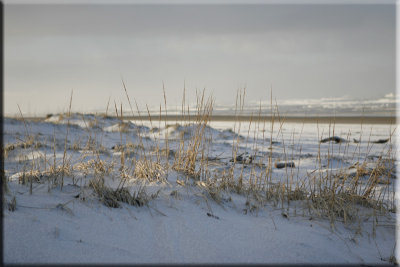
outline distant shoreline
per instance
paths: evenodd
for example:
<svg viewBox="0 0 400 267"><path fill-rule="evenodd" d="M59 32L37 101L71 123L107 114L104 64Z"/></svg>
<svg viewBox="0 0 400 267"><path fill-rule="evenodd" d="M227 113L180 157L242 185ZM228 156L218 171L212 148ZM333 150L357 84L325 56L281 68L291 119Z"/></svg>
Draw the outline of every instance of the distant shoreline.
<svg viewBox="0 0 400 267"><path fill-rule="evenodd" d="M396 116L323 116L281 116L280 118L281 122L288 123L332 123L355 124L396 124ZM249 121L262 121L271 122L271 116L254 116L244 115L240 116L230 115L211 115L211 121L216 121L220 122L224 121L228 122L233 121L240 121L244 122ZM190 115L190 120L188 115L183 116L181 115L160 115L151 115L151 120L154 121L174 121L178 122L184 120L182 119L193 121L195 120L195 115ZM149 117L147 114L142 116L124 116L123 120L145 121L149 121ZM47 117L24 117L24 119L34 121L42 121ZM280 122L277 115L273 118L276 123ZM18 115L17 117L11 116L6 116L3 118L20 118ZM116 116L108 116L106 117L116 118ZM104 114L96 114L99 116L104 116Z"/></svg>
<svg viewBox="0 0 400 267"><path fill-rule="evenodd" d="M364 116L366 117L359 116L311 116L307 117L301 116L289 116L283 117L283 115L280 119L281 121L295 123L335 123L358 124L396 124L396 116L387 116L383 117L377 116ZM271 121L271 116L252 116L244 115L246 116L223 115L211 115L211 121L267 121L267 122ZM162 121L180 121L184 119L184 117L180 115L161 115L161 117L159 115L152 115L150 120L157 121L161 120ZM127 116L123 119L140 121L140 119L147 121L149 120L149 116L148 115L144 116ZM279 118L276 116L273 118L275 122L279 122ZM195 120L195 116L191 115L190 118L191 121ZM185 115L185 120L188 120L189 116Z"/></svg>

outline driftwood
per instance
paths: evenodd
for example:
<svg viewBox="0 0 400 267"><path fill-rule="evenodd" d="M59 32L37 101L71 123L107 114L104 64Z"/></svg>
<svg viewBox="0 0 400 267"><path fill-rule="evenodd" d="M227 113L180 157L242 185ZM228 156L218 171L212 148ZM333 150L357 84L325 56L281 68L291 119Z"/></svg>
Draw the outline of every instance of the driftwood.
<svg viewBox="0 0 400 267"><path fill-rule="evenodd" d="M293 162L282 162L278 163L275 163L275 167L279 169L287 167L292 168L296 167L295 166L295 163Z"/></svg>
<svg viewBox="0 0 400 267"><path fill-rule="evenodd" d="M333 137L329 137L321 140L320 142L323 143L331 141L335 141L333 142L338 143L346 142L348 141L344 139L337 136L331 136Z"/></svg>
<svg viewBox="0 0 400 267"><path fill-rule="evenodd" d="M390 139L389 138L387 139L380 139L375 141L371 141L371 143L378 144L383 144L387 143ZM354 139L353 138L354 143L360 143L360 140Z"/></svg>
<svg viewBox="0 0 400 267"><path fill-rule="evenodd" d="M388 142L390 140L388 139L380 139L376 141L374 141L371 143L378 144L383 144Z"/></svg>
<svg viewBox="0 0 400 267"><path fill-rule="evenodd" d="M236 157L234 161L233 157L230 161L230 162L234 162L236 161L238 163L248 164L252 163L252 162L254 158L253 156L243 156L244 154L243 152L242 154Z"/></svg>
<svg viewBox="0 0 400 267"><path fill-rule="evenodd" d="M207 213L207 216L217 219L219 219L219 217L210 213Z"/></svg>

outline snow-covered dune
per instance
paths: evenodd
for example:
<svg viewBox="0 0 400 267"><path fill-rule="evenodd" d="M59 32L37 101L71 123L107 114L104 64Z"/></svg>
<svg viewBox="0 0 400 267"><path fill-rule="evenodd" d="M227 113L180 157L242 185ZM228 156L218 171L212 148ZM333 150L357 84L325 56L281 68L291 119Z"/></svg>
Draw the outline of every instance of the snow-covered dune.
<svg viewBox="0 0 400 267"><path fill-rule="evenodd" d="M397 157L394 142L396 134L394 125L309 124L289 123L271 125L246 122L212 122L206 125L163 123L157 124L147 121L122 121L116 118L74 113L69 117L65 115L53 115L41 121L4 118L4 163L8 190L4 193L3 220L4 228L3 249L4 263L49 263L76 264L97 263L118 264L153 263L157 264L178 263L191 263L342 264L387 264L395 262L396 232L398 228L394 206ZM317 195L313 199L309 194L337 187L334 210L327 214ZM368 202L354 205L343 200L351 194L340 195L347 185L358 189L352 195L364 195ZM333 136L340 137L341 142L320 142ZM375 199L383 202L381 210L373 209ZM285 194L294 188L289 200Z"/></svg>

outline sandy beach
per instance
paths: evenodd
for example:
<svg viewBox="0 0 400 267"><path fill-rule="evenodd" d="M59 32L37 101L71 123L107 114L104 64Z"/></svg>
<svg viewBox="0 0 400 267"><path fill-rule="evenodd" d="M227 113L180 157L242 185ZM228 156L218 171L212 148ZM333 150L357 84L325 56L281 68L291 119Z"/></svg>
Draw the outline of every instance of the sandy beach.
<svg viewBox="0 0 400 267"><path fill-rule="evenodd" d="M276 116L272 119L276 122L280 120L285 122L306 123L335 123L358 124L396 124L396 116L364 116L366 117L358 116L311 116L307 117L301 116L286 116L278 117ZM271 116L245 116L223 115L211 115L211 121L267 121L267 122L272 120ZM161 115L161 117L158 115L151 115L151 120L158 121L158 120L165 121L163 120L169 121L194 120L195 116L187 116L183 117L182 115ZM145 116L130 116L124 117L124 119L133 120L149 120L149 116L147 115Z"/></svg>

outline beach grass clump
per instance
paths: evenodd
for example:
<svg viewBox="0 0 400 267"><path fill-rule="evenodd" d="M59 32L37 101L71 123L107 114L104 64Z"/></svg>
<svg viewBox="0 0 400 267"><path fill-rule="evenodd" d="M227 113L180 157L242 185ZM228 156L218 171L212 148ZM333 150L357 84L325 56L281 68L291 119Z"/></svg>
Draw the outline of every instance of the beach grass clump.
<svg viewBox="0 0 400 267"><path fill-rule="evenodd" d="M54 184L57 180L57 176L58 178L61 174L62 170L62 166L58 166L55 170L51 165L50 168L46 170L42 171L38 169L31 168L30 170L25 170L18 174L18 181L19 183L24 185L32 182L39 183L43 183L47 181L53 182ZM72 168L68 165L69 166L64 166L64 171L66 175L72 175Z"/></svg>
<svg viewBox="0 0 400 267"><path fill-rule="evenodd" d="M115 164L116 163L112 161L110 162L106 162L105 160L101 160L97 158L96 159L92 159L87 161L88 162L80 162L76 164L73 166L73 170L76 170L81 172L85 174L86 176L88 173L101 174L111 174L114 169Z"/></svg>
<svg viewBox="0 0 400 267"><path fill-rule="evenodd" d="M15 150L16 146L15 144L6 144L3 149L3 155L5 159L9 157L8 156L9 152Z"/></svg>
<svg viewBox="0 0 400 267"><path fill-rule="evenodd" d="M308 207L311 211L311 215L327 218L333 223L338 219L340 219L345 223L350 223L363 218L363 214L359 211L364 207L374 211L375 215L382 214L388 211L383 202L375 199L361 196L347 191L338 193L334 195L327 190L316 195L309 196L311 201L305 202L309 205Z"/></svg>
<svg viewBox="0 0 400 267"><path fill-rule="evenodd" d="M116 152L120 152L124 157L128 158L132 158L138 155L141 156L144 154L140 152L144 152L146 150L143 144L135 144L131 142L127 142L127 144L126 145L118 144L114 145L111 149L113 149L114 153Z"/></svg>
<svg viewBox="0 0 400 267"><path fill-rule="evenodd" d="M194 118L194 122L192 126L194 130L188 141L188 143L185 147L185 134L182 134L181 137L179 147L175 154L175 159L172 168L178 172L182 172L186 174L195 179L199 179L201 172L204 170L204 164L200 164L203 168L196 168L196 163L201 155L202 162L200 163L204 163L205 156L204 154L206 147L207 140L206 137L206 127L209 122L211 118L213 107L214 100L210 97L205 101L204 90L202 96L197 98L197 106L196 110L197 114ZM187 132L184 129L183 133Z"/></svg>
<svg viewBox="0 0 400 267"><path fill-rule="evenodd" d="M75 140L72 145L73 146L71 146L68 148L74 151L78 152L82 149L80 144L80 140Z"/></svg>
<svg viewBox="0 0 400 267"><path fill-rule="evenodd" d="M215 180L209 180L207 181L196 181L196 184L198 188L199 188L207 195L213 200L219 204L221 204L222 200L222 194L223 190L221 186L217 184Z"/></svg>
<svg viewBox="0 0 400 267"><path fill-rule="evenodd" d="M159 163L150 159L146 159L142 158L135 162L135 168L133 174L136 178L144 179L151 182L154 181L161 181L161 182L166 180L166 173L164 169L165 167Z"/></svg>
<svg viewBox="0 0 400 267"><path fill-rule="evenodd" d="M146 191L145 186L139 186L139 188L131 194L129 190L125 187L119 187L114 189L105 185L104 177L102 176L92 178L89 183L89 187L93 189L95 194L98 198L101 203L108 207L115 208L121 207L121 202L131 205L140 207L148 204L148 202L158 197L159 191L154 194L148 194Z"/></svg>
<svg viewBox="0 0 400 267"><path fill-rule="evenodd" d="M9 153L14 150L18 149L18 148L22 149L26 149L30 148L37 149L41 148L43 145L42 143L36 140L37 139L35 136L29 135L24 139L26 140L21 140L21 141L16 143L6 144L3 149L3 154L5 158L7 158Z"/></svg>
<svg viewBox="0 0 400 267"><path fill-rule="evenodd" d="M90 135L89 135L85 144L82 148L82 150L90 152L94 152L97 154L109 154L109 153L108 149L103 146L100 142L96 141L96 139ZM75 141L71 149L75 150L73 146L77 143ZM78 147L79 148L80 148L79 144Z"/></svg>

